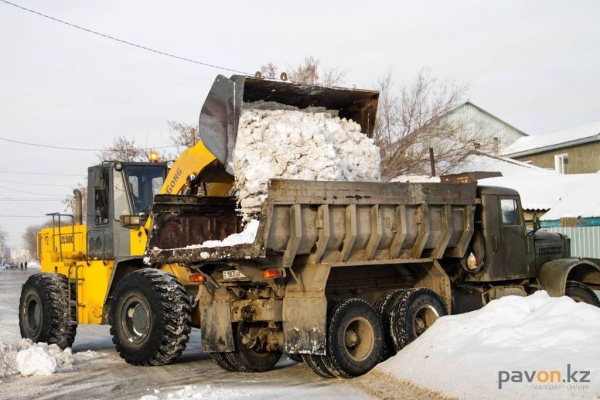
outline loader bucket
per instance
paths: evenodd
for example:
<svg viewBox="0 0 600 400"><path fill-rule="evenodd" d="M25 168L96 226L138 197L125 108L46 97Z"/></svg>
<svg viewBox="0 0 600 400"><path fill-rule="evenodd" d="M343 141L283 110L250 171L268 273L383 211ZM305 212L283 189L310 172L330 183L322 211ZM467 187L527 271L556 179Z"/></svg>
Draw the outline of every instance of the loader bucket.
<svg viewBox="0 0 600 400"><path fill-rule="evenodd" d="M209 151L227 167L231 161L237 135L239 119L245 103L255 102L260 100L278 103L303 109L309 107L323 107L329 110L338 110L339 117L350 119L360 124L362 132L371 137L373 132L378 101L379 92L373 91L291 83L238 75L233 75L230 79L220 74L215 80L201 111L199 122L199 130L202 141Z"/></svg>

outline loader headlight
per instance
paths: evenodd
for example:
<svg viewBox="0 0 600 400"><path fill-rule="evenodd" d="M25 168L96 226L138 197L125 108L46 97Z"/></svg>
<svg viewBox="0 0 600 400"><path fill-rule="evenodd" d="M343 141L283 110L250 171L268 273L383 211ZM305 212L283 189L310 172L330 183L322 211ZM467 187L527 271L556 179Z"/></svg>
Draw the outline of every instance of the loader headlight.
<svg viewBox="0 0 600 400"><path fill-rule="evenodd" d="M121 171L123 167L122 163L120 162L116 162L114 166L115 170L117 171Z"/></svg>
<svg viewBox="0 0 600 400"><path fill-rule="evenodd" d="M167 168L170 169L173 167L174 163L175 162L171 160L167 162Z"/></svg>

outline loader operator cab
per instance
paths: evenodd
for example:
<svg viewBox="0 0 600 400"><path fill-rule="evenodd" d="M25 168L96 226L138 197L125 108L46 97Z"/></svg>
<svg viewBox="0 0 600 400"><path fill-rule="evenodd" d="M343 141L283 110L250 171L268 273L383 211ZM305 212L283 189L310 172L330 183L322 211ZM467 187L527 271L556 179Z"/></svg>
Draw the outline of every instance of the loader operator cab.
<svg viewBox="0 0 600 400"><path fill-rule="evenodd" d="M143 162L128 162L110 161L88 169L88 211L87 245L90 258L112 259L131 256L131 229L137 229L145 223L151 211L154 196L159 193L163 185L168 169L166 163Z"/></svg>

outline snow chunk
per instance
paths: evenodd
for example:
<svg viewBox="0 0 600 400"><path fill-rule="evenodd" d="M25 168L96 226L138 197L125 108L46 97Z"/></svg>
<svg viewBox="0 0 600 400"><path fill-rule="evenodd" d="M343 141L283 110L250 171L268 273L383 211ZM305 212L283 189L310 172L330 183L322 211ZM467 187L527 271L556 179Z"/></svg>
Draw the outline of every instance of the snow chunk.
<svg viewBox="0 0 600 400"><path fill-rule="evenodd" d="M259 221L254 219L246 223L242 232L230 235L221 241L213 240L206 241L201 244L187 246L186 249L207 248L211 248L231 246L253 243L256 237L259 225ZM201 257L205 259L209 258L210 254L206 252L202 252Z"/></svg>
<svg viewBox="0 0 600 400"><path fill-rule="evenodd" d="M12 345L4 343L0 343L0 377L2 377L19 374L26 376L37 375L50 375L56 372L61 372L73 370L74 357L70 348L62 350L55 344L49 345L46 343L34 343L29 339L23 339L16 345Z"/></svg>
<svg viewBox="0 0 600 400"><path fill-rule="evenodd" d="M236 389L230 389L214 387L210 385L206 385L203 387L195 385L189 385L175 392L169 394L164 398L173 400L194 399L203 399L207 398L216 399L226 399L244 397L248 397L249 393ZM140 400L159 400L160 398L154 395L147 395L140 398Z"/></svg>
<svg viewBox="0 0 600 400"><path fill-rule="evenodd" d="M271 109L277 107L261 105L259 109L245 109L240 118L232 165L235 172L236 184L242 212L246 214L258 211L266 198L269 180L274 178L319 181L380 181L380 167L381 161L379 151L373 140L361 133L361 126L352 120L342 119L328 112L310 110Z"/></svg>
<svg viewBox="0 0 600 400"><path fill-rule="evenodd" d="M542 290L528 297L509 296L491 302L484 308L469 313L444 317L440 319L418 339L395 356L375 368L372 377L382 374L411 381L421 386L440 391L445 395L461 398L538 398L543 399L575 397L598 398L600 391L600 309L584 303L577 303L568 297L552 298ZM590 383L546 382L534 381L530 383L523 378L522 382L509 381L503 383L500 390L500 370L512 375L514 371L531 372L542 371L560 371L563 379L567 380L568 371L590 371ZM546 383L553 388L544 387Z"/></svg>

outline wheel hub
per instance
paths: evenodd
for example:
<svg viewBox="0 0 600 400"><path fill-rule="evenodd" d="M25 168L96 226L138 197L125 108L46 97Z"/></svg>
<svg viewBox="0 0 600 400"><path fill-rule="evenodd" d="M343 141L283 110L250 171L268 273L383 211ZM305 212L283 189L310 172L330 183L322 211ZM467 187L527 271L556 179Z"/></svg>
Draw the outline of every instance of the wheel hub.
<svg viewBox="0 0 600 400"><path fill-rule="evenodd" d="M151 312L148 303L142 297L135 295L131 295L123 304L121 315L121 323L123 330L126 335L129 342L136 344L142 343L147 338L150 331L151 319Z"/></svg>
<svg viewBox="0 0 600 400"><path fill-rule="evenodd" d="M25 321L27 330L32 337L36 336L41 327L42 313L42 308L38 298L32 295L27 298L26 303L25 311L26 315Z"/></svg>
<svg viewBox="0 0 600 400"><path fill-rule="evenodd" d="M439 317L438 313L431 305L425 305L418 309L414 317L413 324L416 338L417 337L423 334Z"/></svg>
<svg viewBox="0 0 600 400"><path fill-rule="evenodd" d="M362 361L370 355L374 346L375 340L374 341L375 335L373 329L369 321L362 317L355 317L354 319L350 320L346 326L344 333L344 341L346 353L353 359L357 361Z"/></svg>

